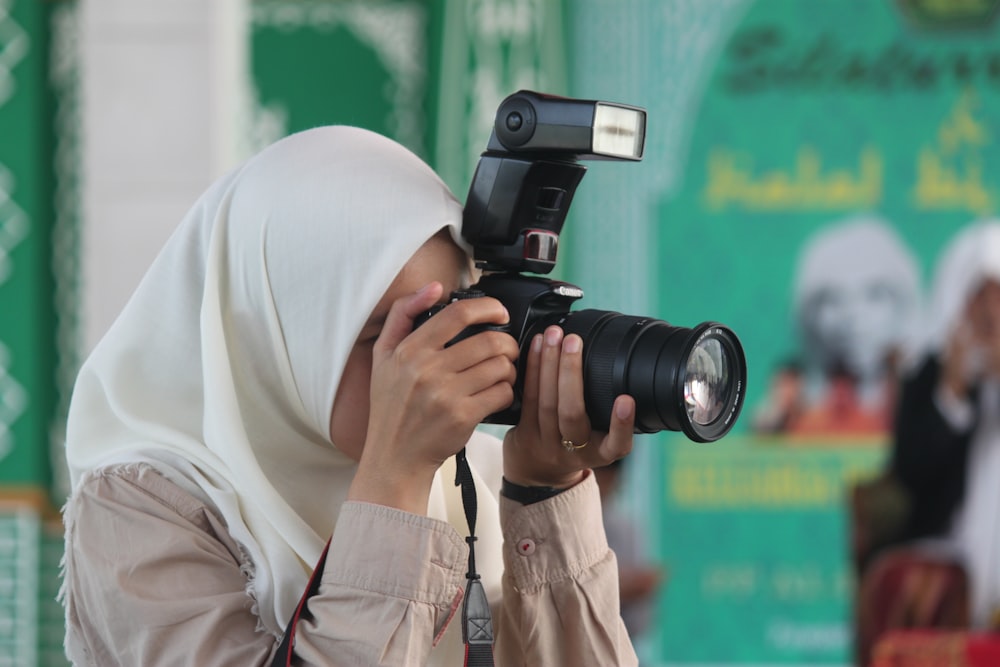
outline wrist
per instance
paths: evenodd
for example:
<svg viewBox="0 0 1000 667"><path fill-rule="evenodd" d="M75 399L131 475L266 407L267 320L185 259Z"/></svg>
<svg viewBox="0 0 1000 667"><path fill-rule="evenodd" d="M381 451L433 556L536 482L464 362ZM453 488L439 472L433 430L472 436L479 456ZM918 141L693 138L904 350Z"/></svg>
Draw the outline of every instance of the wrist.
<svg viewBox="0 0 1000 667"><path fill-rule="evenodd" d="M556 496L572 488L575 484L569 486L561 487L529 485L523 485L510 481L506 476L502 478L501 495L511 500L518 502L523 505L528 505L543 501ZM581 473L581 477L577 483L585 477L585 474Z"/></svg>
<svg viewBox="0 0 1000 667"><path fill-rule="evenodd" d="M571 475L550 479L543 479L520 476L507 472L503 475L501 493L506 497L520 501L524 504L530 504L539 500L556 495L577 485L586 478L586 471L575 471ZM521 498L538 498L525 503Z"/></svg>
<svg viewBox="0 0 1000 667"><path fill-rule="evenodd" d="M505 477L502 480L501 495L509 499L517 502L523 505L528 505L543 501L558 495L568 489L545 486L525 486L513 483Z"/></svg>
<svg viewBox="0 0 1000 667"><path fill-rule="evenodd" d="M530 446L523 446L517 440L517 428L509 430L504 437L504 461L503 478L513 484L525 487L548 487L564 490L576 485L586 477L586 470L577 469L559 470L556 466L555 470L546 470L546 466L541 465L534 455L524 456L523 451L531 452L534 448Z"/></svg>
<svg viewBox="0 0 1000 667"><path fill-rule="evenodd" d="M511 464L504 467L503 478L516 485L527 487L549 487L564 490L576 485L586 477L586 470L573 470L566 472L548 472L528 469Z"/></svg>
<svg viewBox="0 0 1000 667"><path fill-rule="evenodd" d="M435 470L417 471L412 470L398 471L393 467L368 463L362 458L348 492L347 500L366 502L390 507L419 515L426 515Z"/></svg>

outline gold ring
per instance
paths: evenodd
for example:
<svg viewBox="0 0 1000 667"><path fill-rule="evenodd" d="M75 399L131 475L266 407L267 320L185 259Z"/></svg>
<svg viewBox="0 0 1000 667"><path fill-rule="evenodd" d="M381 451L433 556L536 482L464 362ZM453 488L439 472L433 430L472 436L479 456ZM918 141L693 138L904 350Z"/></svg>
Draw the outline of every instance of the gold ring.
<svg viewBox="0 0 1000 667"><path fill-rule="evenodd" d="M583 443L578 445L573 441L569 439L563 438L561 442L562 446L568 451L574 451L579 450L585 447L589 444L589 440Z"/></svg>

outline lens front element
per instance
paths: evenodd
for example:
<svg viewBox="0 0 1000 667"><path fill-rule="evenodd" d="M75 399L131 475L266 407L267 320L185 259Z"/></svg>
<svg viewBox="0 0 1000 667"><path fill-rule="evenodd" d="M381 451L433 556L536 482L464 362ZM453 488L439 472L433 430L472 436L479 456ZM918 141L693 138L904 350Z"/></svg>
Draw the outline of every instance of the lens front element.
<svg viewBox="0 0 1000 667"><path fill-rule="evenodd" d="M678 410L683 410L678 427L691 439L697 442L710 442L722 437L733 427L743 404L746 382L747 367L742 345L730 329L717 323L706 322L692 329L680 329L674 337L684 341L677 346L667 345L674 353L670 355L684 360L677 381L678 392L684 396Z"/></svg>
<svg viewBox="0 0 1000 667"><path fill-rule="evenodd" d="M718 419L725 407L730 389L729 369L726 355L720 341L716 338L703 338L695 346L687 360L683 388L688 417L692 422L702 425L709 425Z"/></svg>

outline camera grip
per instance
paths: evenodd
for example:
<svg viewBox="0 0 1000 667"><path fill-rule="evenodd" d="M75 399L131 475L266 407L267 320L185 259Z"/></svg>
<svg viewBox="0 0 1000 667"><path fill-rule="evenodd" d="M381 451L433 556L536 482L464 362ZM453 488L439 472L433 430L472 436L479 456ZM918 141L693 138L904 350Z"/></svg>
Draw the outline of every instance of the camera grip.
<svg viewBox="0 0 1000 667"><path fill-rule="evenodd" d="M414 330L426 322L433 316L445 308L451 303L461 300L486 297L486 293L482 290L473 288L454 290L450 296L449 304L438 304L417 316L414 320ZM483 324L476 324L465 328L445 344L446 348L451 346L471 336L484 331L497 331L509 333L509 325Z"/></svg>

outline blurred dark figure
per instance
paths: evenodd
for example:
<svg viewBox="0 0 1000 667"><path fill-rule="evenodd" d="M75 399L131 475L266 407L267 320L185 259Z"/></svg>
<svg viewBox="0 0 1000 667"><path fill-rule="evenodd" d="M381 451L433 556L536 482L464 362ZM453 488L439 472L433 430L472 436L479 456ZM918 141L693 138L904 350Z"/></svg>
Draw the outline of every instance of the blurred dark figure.
<svg viewBox="0 0 1000 667"><path fill-rule="evenodd" d="M656 594L664 577L663 570L650 562L645 540L641 528L632 517L621 511L616 501L617 492L624 472L624 459L620 459L608 465L594 470L601 496L605 529L610 548L615 552L618 561L621 605L621 615L632 640L641 639L653 626Z"/></svg>
<svg viewBox="0 0 1000 667"><path fill-rule="evenodd" d="M800 362L791 360L780 364L771 377L767 394L753 415L752 428L756 433L764 435L776 435L786 433L798 421L805 409L803 370Z"/></svg>
<svg viewBox="0 0 1000 667"><path fill-rule="evenodd" d="M826 370L826 388L821 398L812 403L808 403L803 367L798 361L786 361L778 367L771 379L767 395L754 413L752 427L755 433L763 435L788 435L808 438L823 437L837 437L845 442L854 437L863 437L889 432L891 425L889 411L881 408L873 409L862 401L858 378L853 375L846 364L835 363ZM898 355L896 349L890 349L883 366L885 370L883 381L882 395L885 400L895 400L893 386L897 380L892 360Z"/></svg>
<svg viewBox="0 0 1000 667"><path fill-rule="evenodd" d="M791 434L803 436L821 436L833 434L846 437L855 436L865 436L887 432L889 428L888 411L883 408L871 409L862 401L858 378L853 375L846 365L834 364L828 372L828 387L825 395L820 402L804 410L789 426L787 430ZM893 377L886 372L883 378L883 396L888 397L892 393L887 389Z"/></svg>
<svg viewBox="0 0 1000 667"><path fill-rule="evenodd" d="M944 252L936 272L927 344L923 357L903 383L894 424L892 452L885 475L854 490L855 557L861 574L858 598L858 658L864 665L878 636L889 629L911 627L995 629L1000 608L1000 223L981 223L964 229Z"/></svg>

